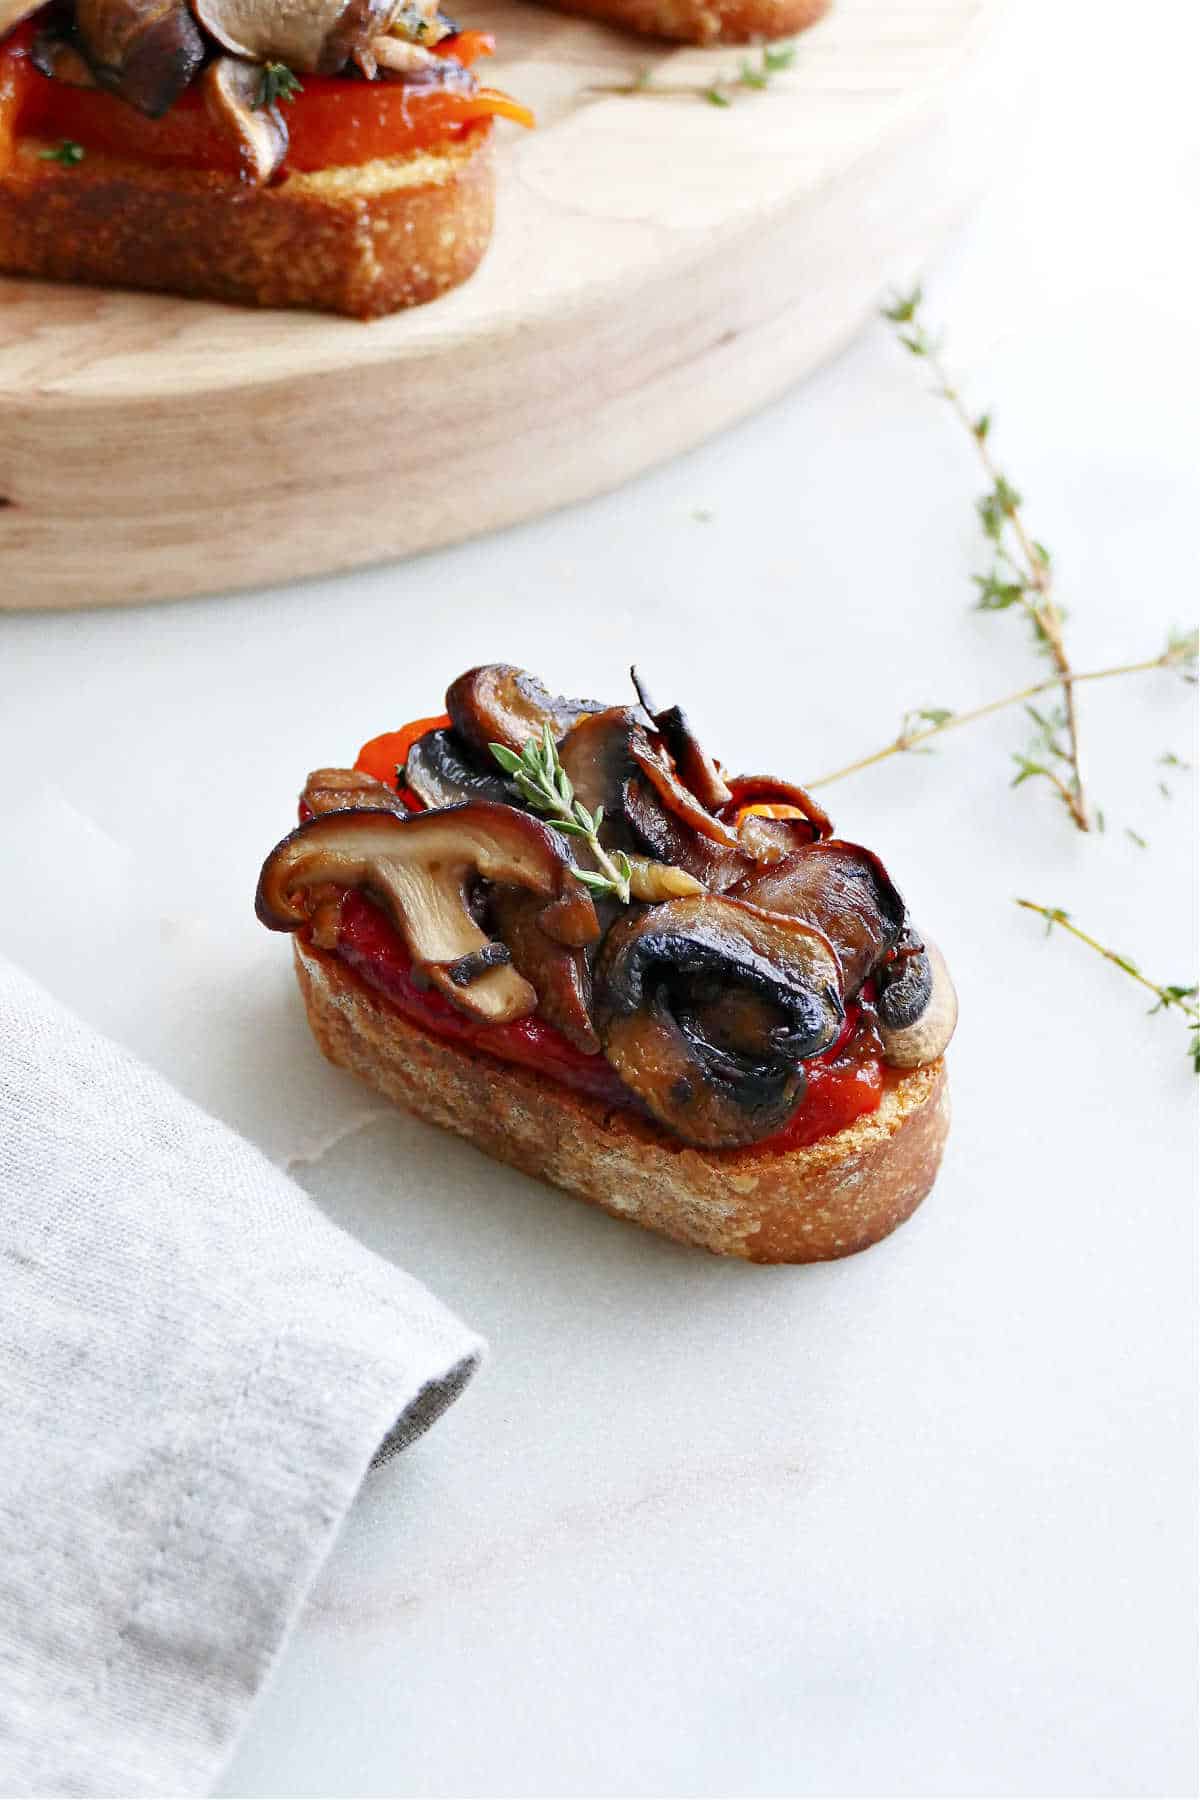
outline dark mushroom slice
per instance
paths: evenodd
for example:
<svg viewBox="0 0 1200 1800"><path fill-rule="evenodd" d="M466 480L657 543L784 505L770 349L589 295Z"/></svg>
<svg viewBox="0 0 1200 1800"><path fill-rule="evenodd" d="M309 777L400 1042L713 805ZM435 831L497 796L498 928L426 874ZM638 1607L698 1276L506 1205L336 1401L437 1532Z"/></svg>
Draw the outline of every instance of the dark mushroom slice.
<svg viewBox="0 0 1200 1800"><path fill-rule="evenodd" d="M904 903L878 856L862 847L833 838L802 848L774 866L760 871L735 889L737 895L771 912L803 920L825 934L839 956L846 997L853 997L886 955L899 944L906 924Z"/></svg>
<svg viewBox="0 0 1200 1800"><path fill-rule="evenodd" d="M607 848L629 848L630 839L624 825L626 789L637 773L631 751L632 734L638 723L634 709L610 707L582 718L570 728L559 747L559 759L574 788L575 796L590 813L603 808L601 839Z"/></svg>
<svg viewBox="0 0 1200 1800"><path fill-rule="evenodd" d="M676 706L655 715L655 723L675 764L682 782L710 812L718 812L731 801L732 793L717 765L696 737L683 710Z"/></svg>
<svg viewBox="0 0 1200 1800"><path fill-rule="evenodd" d="M607 849L650 850L656 859L685 871L709 887L729 886L752 870L753 861L739 850L736 833L704 811L694 797L683 790L663 749L652 742L638 708L611 708L582 719L571 728L560 746L559 757L579 799L591 812L603 807L601 839ZM706 829L697 830L693 821L698 815Z"/></svg>
<svg viewBox="0 0 1200 1800"><path fill-rule="evenodd" d="M216 58L204 72L201 85L208 115L237 148L243 178L258 186L269 180L285 159L289 143L288 131L279 107L259 104L264 72L258 64L231 55Z"/></svg>
<svg viewBox="0 0 1200 1800"><path fill-rule="evenodd" d="M388 811L402 817L407 816L409 810L395 791L377 778L357 769L328 768L311 772L301 795L301 804L313 817L332 812L354 810Z"/></svg>
<svg viewBox="0 0 1200 1800"><path fill-rule="evenodd" d="M583 716L605 711L599 702L551 695L533 675L508 664L478 666L458 678L446 693L446 710L459 734L482 758L490 756L489 745L499 743L519 755L530 738L540 738L547 723L557 741Z"/></svg>
<svg viewBox="0 0 1200 1800"><path fill-rule="evenodd" d="M631 753L635 763L657 792L665 807L685 824L714 842L730 848L737 847L738 838L736 826L719 819L684 783L663 740L653 738L638 725L631 734Z"/></svg>
<svg viewBox="0 0 1200 1800"><path fill-rule="evenodd" d="M711 1149L757 1142L784 1127L805 1093L804 1061L831 1047L844 1018L837 957L820 933L794 919L775 918L741 902L710 896L672 901L620 919L607 934L596 968L597 1019L605 1054L615 1071L661 1124L685 1142Z"/></svg>
<svg viewBox="0 0 1200 1800"><path fill-rule="evenodd" d="M50 31L40 32L32 47L30 59L36 69L43 75L70 86L93 90L98 84L92 71L76 46L65 37ZM0 22L0 37L5 28Z"/></svg>
<svg viewBox="0 0 1200 1800"><path fill-rule="evenodd" d="M559 942L578 948L598 938L599 927L591 900L574 877L560 841L539 822L513 808L481 803L403 817L376 811L332 812L305 822L281 841L264 862L256 896L257 917L272 930L294 931L308 924L314 909L334 889L363 888L379 901L395 922L418 968L460 1009L487 1023L504 1023L533 1013L538 1000L534 989L512 966L508 949L489 940L471 910L472 890L478 881L523 889L539 897L538 928Z"/></svg>
<svg viewBox="0 0 1200 1800"><path fill-rule="evenodd" d="M733 847L718 844L691 829L665 808L653 787L639 775L625 785L622 803L625 821L638 843L651 850L658 861L683 870L712 892L723 892L750 878L757 865L748 850L740 845Z"/></svg>
<svg viewBox="0 0 1200 1800"><path fill-rule="evenodd" d="M160 117L188 86L204 61L205 44L185 0L77 0L75 18L82 51L99 84L151 117Z"/></svg>
<svg viewBox="0 0 1200 1800"><path fill-rule="evenodd" d="M957 1024L958 1006L956 993L944 960L936 945L927 942L922 946L913 933L906 933L895 959L877 974L878 993L876 1004L884 1058L892 1067L911 1069L935 1062L946 1050Z"/></svg>
<svg viewBox="0 0 1200 1800"><path fill-rule="evenodd" d="M430 808L437 808L478 799L501 804L513 804L513 794L493 761L489 771L480 769L455 731L442 728L429 732L417 740L409 751L403 773L404 785Z"/></svg>
<svg viewBox="0 0 1200 1800"><path fill-rule="evenodd" d="M635 666L630 671L631 679L643 708L661 735L684 784L706 809L716 812L728 805L733 796L717 765L698 741L683 710L678 706L656 711Z"/></svg>
<svg viewBox="0 0 1200 1800"><path fill-rule="evenodd" d="M262 0L193 0L196 18L227 52L256 62L279 61L296 73L336 74L360 49L366 50L378 36L385 34L400 10L398 0L297 0L293 3L264 5Z"/></svg>
<svg viewBox="0 0 1200 1800"><path fill-rule="evenodd" d="M770 776L754 775L729 777L731 800L725 811L727 817L748 806L755 804L785 805L795 807L812 828L813 838L824 838L832 835L833 825L828 815L805 789Z"/></svg>
<svg viewBox="0 0 1200 1800"><path fill-rule="evenodd" d="M599 1053L600 1045L591 1017L592 979L586 952L581 948L572 948L552 940L541 927L538 916L542 903L537 896L511 888L496 889L489 906L491 924L511 955L514 969L536 990L539 1016L558 1029L578 1049L587 1055Z"/></svg>

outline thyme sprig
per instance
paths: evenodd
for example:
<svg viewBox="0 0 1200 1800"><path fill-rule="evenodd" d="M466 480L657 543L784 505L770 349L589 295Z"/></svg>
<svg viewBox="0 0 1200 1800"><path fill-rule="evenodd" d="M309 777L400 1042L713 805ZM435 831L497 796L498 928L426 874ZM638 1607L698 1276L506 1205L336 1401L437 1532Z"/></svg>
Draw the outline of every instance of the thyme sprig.
<svg viewBox="0 0 1200 1800"><path fill-rule="evenodd" d="M1047 936L1059 927L1125 973L1156 997L1156 1003L1149 1011L1151 1015L1170 1010L1178 1011L1185 1018L1190 1036L1189 1052L1195 1071L1200 1075L1200 991L1196 985L1169 984L1161 985L1146 976L1131 959L1107 947L1072 921L1071 915L1061 908L1048 906L1019 897L1014 904L1045 919Z"/></svg>
<svg viewBox="0 0 1200 1800"><path fill-rule="evenodd" d="M592 813L576 798L571 780L561 763L549 725L544 725L541 738L528 740L519 756L498 742L488 745L494 758L513 781L523 799L535 812L552 818L554 830L585 840L601 872L573 867L573 874L596 895L610 895L624 904L630 904L631 863L621 850L611 857L600 843L599 834L605 810L599 805Z"/></svg>
<svg viewBox="0 0 1200 1800"><path fill-rule="evenodd" d="M65 167L75 167L82 163L85 157L85 150L77 141L63 138L55 147L41 150L38 154L41 160L54 161Z"/></svg>
<svg viewBox="0 0 1200 1800"><path fill-rule="evenodd" d="M255 110L268 109L282 103L292 103L298 93L303 92L303 85L292 69L282 62L270 61L263 64L258 90L254 103Z"/></svg>
<svg viewBox="0 0 1200 1800"><path fill-rule="evenodd" d="M911 710L905 714L897 737L883 748L805 784L810 787L823 787L896 755L921 750L930 739L1005 709L1030 702L1046 692L1061 687L1061 676L1055 675L964 712L932 707ZM1200 638L1196 632L1172 635L1158 656L1135 662L1070 675L1070 686L1159 670L1179 670L1187 680L1193 680ZM1013 785L1046 772L1029 757L1017 756L1018 770Z"/></svg>
<svg viewBox="0 0 1200 1800"><path fill-rule="evenodd" d="M1037 736L1029 754L1019 758L1018 782L1035 776L1045 780L1055 789L1077 829L1085 832L1093 828L1083 780L1073 673L1064 641L1065 612L1054 597L1050 552L1028 532L1022 512L1022 497L996 463L989 446L992 419L988 412L972 416L941 355L940 341L930 334L920 315L923 293L919 284L906 294L897 294L882 314L898 328L899 340L911 354L928 362L938 382L937 392L945 399L970 435L990 484L977 504L978 518L992 550L992 567L973 578L978 591L977 608L991 612L1018 608L1030 622L1038 650L1048 657L1061 680L1061 712L1036 718Z"/></svg>
<svg viewBox="0 0 1200 1800"><path fill-rule="evenodd" d="M708 104L720 108L731 108L738 93L763 90L769 86L774 75L791 67L796 57L796 44L791 41L762 47L757 61L742 57L736 73L720 74L710 83L659 83L654 81L652 68L644 67L630 83L591 86L586 91L592 94L699 99Z"/></svg>

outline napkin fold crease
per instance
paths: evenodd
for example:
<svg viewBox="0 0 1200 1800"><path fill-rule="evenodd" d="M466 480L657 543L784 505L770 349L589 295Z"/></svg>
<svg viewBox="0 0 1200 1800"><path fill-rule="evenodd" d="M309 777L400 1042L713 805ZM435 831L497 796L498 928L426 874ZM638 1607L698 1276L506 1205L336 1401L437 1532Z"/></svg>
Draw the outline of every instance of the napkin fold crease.
<svg viewBox="0 0 1200 1800"><path fill-rule="evenodd" d="M393 1457L423 1433L462 1390L481 1357L481 1341L417 1282L343 1233L255 1149L177 1094L162 1078L75 1018L0 959L0 1769L4 1795L193 1795L215 1785L273 1661L372 1461Z"/></svg>

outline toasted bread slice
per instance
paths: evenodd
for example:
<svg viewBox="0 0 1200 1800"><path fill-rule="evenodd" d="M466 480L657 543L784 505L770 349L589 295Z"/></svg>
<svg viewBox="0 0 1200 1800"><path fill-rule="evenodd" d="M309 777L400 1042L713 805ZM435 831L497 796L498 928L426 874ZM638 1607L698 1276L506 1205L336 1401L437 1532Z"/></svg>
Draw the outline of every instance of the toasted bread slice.
<svg viewBox="0 0 1200 1800"><path fill-rule="evenodd" d="M892 1077L878 1110L810 1147L786 1152L752 1149L718 1152L689 1149L634 1112L620 1111L526 1069L462 1049L415 1026L382 1000L342 961L297 937L294 941L297 974L313 1033L324 1054L421 1118L457 1133L491 1156L662 1235L721 1254L764 1263L799 1263L834 1259L864 1249L888 1234L910 1216L934 1183L949 1125L948 1090L943 1062Z"/></svg>
<svg viewBox="0 0 1200 1800"><path fill-rule="evenodd" d="M813 25L828 11L832 0L551 0L559 10L593 18L645 35L699 45L738 44L790 37Z"/></svg>
<svg viewBox="0 0 1200 1800"><path fill-rule="evenodd" d="M494 194L490 122L481 123L456 144L436 150L311 173L292 172L280 186L250 187L225 174L153 167L89 151L83 163L68 167L42 156L49 145L23 137L0 181L0 273L165 291L234 303L325 310L367 319L427 301L464 281L479 264L491 236Z"/></svg>

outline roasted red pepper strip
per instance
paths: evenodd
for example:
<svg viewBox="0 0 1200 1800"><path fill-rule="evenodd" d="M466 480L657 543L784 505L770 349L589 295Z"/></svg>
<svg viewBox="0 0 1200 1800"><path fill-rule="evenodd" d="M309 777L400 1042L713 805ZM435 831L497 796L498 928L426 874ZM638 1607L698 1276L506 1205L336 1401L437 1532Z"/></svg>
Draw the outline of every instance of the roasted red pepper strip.
<svg viewBox="0 0 1200 1800"><path fill-rule="evenodd" d="M286 167L303 173L359 164L460 141L499 115L532 126L533 114L506 95L486 86L468 94L453 88L339 77L304 76L301 89L283 109L290 141ZM5 164L4 142L17 132L50 140L69 139L88 149L155 165L239 173L238 146L211 120L199 88L191 86L160 119L150 119L119 98L98 89L80 89L38 74L26 60L33 32L29 21L0 47L0 168ZM437 52L467 65L493 49L490 33L464 32L444 41Z"/></svg>
<svg viewBox="0 0 1200 1800"><path fill-rule="evenodd" d="M362 895L352 891L344 902L337 952L365 982L413 1022L433 1033L528 1067L575 1090L627 1109L636 1109L636 1102L602 1057L583 1055L555 1028L536 1015L507 1026L482 1028L416 979L404 942L386 917ZM792 1151L836 1133L881 1103L886 1075L872 1037L860 1029L860 1008L850 1005L844 1030L828 1052L806 1064L806 1096L782 1133L730 1155ZM360 752L355 767L393 785L413 743L428 731L449 726L448 715L422 719L368 741ZM416 811L422 802L402 787L401 793Z"/></svg>

